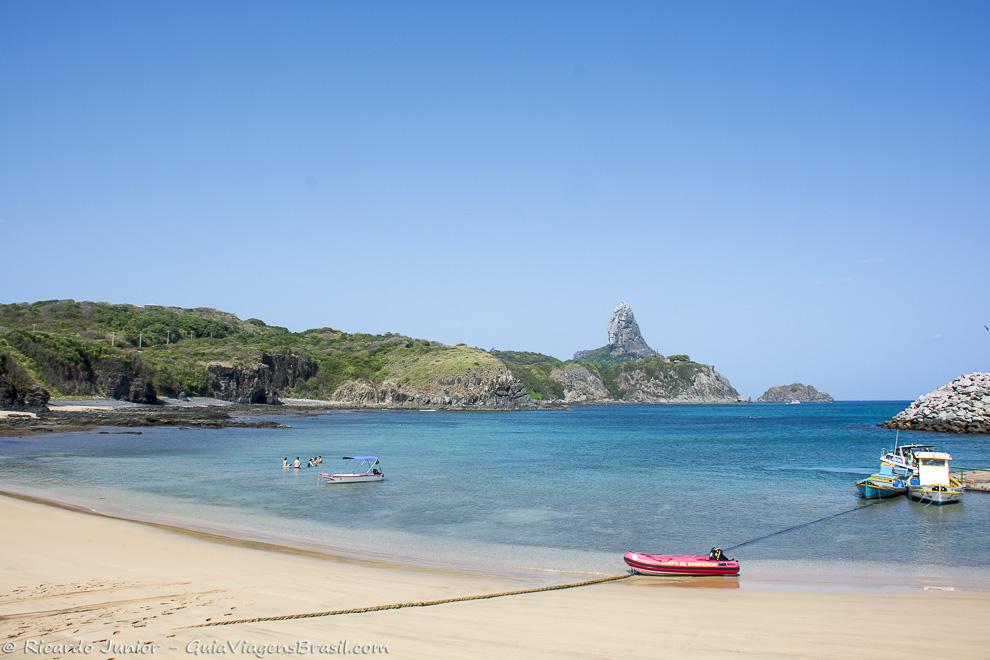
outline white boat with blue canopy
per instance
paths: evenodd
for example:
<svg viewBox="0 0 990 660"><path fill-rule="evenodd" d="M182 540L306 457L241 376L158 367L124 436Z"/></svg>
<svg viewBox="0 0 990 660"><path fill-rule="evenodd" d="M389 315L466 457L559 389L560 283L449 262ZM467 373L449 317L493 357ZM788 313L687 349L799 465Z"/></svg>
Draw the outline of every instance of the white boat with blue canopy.
<svg viewBox="0 0 990 660"><path fill-rule="evenodd" d="M342 460L356 462L360 467L352 472L330 473L320 473L319 478L322 483L329 484L359 483L364 482L383 481L385 477L379 458L375 456L343 456Z"/></svg>

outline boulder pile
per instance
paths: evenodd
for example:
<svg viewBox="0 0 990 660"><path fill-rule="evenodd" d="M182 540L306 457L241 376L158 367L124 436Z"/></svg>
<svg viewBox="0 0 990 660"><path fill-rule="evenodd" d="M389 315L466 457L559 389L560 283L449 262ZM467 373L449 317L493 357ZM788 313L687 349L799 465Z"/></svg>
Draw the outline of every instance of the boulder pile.
<svg viewBox="0 0 990 660"><path fill-rule="evenodd" d="M973 373L963 375L927 394L921 396L907 408L882 425L887 428L908 429L954 433L990 434L990 373Z"/></svg>

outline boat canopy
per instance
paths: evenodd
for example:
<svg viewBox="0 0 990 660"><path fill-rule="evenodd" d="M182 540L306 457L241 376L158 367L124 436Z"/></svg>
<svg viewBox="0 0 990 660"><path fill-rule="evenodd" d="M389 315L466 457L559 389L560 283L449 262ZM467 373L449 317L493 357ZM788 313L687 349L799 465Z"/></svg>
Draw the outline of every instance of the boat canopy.
<svg viewBox="0 0 990 660"><path fill-rule="evenodd" d="M951 455L945 452L933 451L926 451L924 452L916 452L915 456L920 459L934 459L951 460Z"/></svg>
<svg viewBox="0 0 990 660"><path fill-rule="evenodd" d="M933 450L935 445L909 444L897 446L894 451L901 454L910 453L915 453L919 451Z"/></svg>
<svg viewBox="0 0 990 660"><path fill-rule="evenodd" d="M343 459L347 460L370 461L373 462L378 460L378 456L344 456Z"/></svg>

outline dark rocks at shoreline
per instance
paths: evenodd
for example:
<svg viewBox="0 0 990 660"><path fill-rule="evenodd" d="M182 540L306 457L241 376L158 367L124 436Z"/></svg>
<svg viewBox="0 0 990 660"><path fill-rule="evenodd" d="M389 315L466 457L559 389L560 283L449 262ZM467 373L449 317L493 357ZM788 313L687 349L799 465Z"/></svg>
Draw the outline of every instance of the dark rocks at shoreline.
<svg viewBox="0 0 990 660"><path fill-rule="evenodd" d="M38 413L37 418L26 416L15 416L0 420L0 435L18 435L51 432L89 430L98 427L123 427L127 428L165 426L179 427L212 428L240 427L247 428L289 428L282 423L269 420L254 421L231 415L231 409L212 406L189 407L135 406L128 408L107 408L102 410L64 411L58 409ZM262 413L262 408L233 408L234 413L245 415Z"/></svg>
<svg viewBox="0 0 990 660"><path fill-rule="evenodd" d="M833 397L827 393L817 390L814 386L797 383L792 384L770 387L756 400L759 402L788 402L796 400L803 403L810 402L834 402Z"/></svg>
<svg viewBox="0 0 990 660"><path fill-rule="evenodd" d="M0 378L0 410L6 410L24 412L38 412L47 410L47 404L50 398L48 391L38 385L31 385L26 388L19 388L10 382Z"/></svg>
<svg viewBox="0 0 990 660"><path fill-rule="evenodd" d="M155 388L144 378L126 373L117 373L107 376L104 380L104 389L109 397L118 400L147 405L154 405L159 403Z"/></svg>
<svg viewBox="0 0 990 660"><path fill-rule="evenodd" d="M49 391L42 387L37 385L30 385L24 397L24 402L25 410L30 411L42 411L47 409L47 404L51 397Z"/></svg>
<svg viewBox="0 0 990 660"><path fill-rule="evenodd" d="M961 376L941 387L916 399L910 406L882 424L885 428L955 433L990 434L990 373L969 373Z"/></svg>
<svg viewBox="0 0 990 660"><path fill-rule="evenodd" d="M220 399L245 404L281 405L279 390L290 387L315 375L319 368L311 358L290 354L273 354L263 353L259 363L247 365L237 365L221 362L215 362L207 365L207 395Z"/></svg>

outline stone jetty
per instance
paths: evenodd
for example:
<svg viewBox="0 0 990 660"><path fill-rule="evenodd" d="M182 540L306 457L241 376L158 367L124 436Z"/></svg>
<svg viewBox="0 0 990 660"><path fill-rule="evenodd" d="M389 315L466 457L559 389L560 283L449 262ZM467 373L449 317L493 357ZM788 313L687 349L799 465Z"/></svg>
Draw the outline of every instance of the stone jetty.
<svg viewBox="0 0 990 660"><path fill-rule="evenodd" d="M918 430L954 433L990 434L990 373L969 373L961 376L929 393L921 396L907 408L882 425L887 428Z"/></svg>

